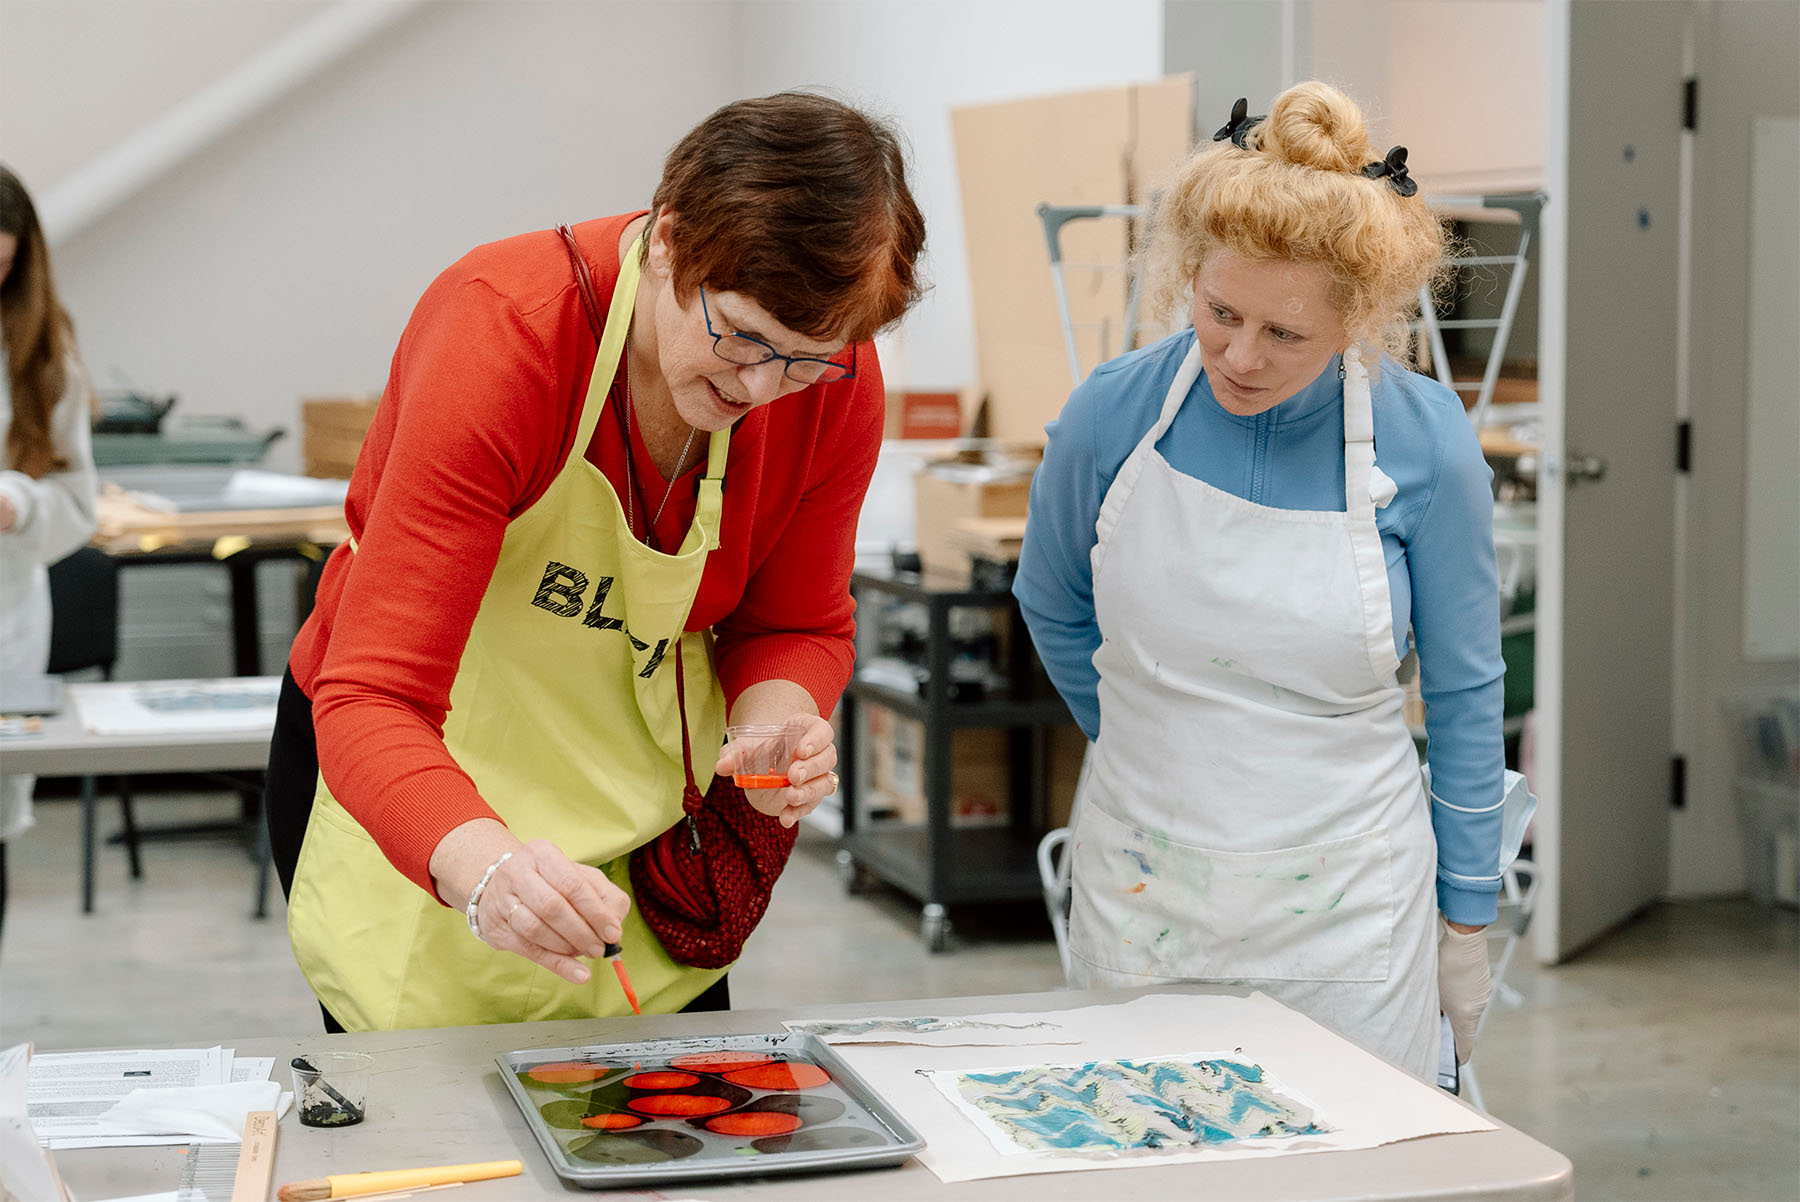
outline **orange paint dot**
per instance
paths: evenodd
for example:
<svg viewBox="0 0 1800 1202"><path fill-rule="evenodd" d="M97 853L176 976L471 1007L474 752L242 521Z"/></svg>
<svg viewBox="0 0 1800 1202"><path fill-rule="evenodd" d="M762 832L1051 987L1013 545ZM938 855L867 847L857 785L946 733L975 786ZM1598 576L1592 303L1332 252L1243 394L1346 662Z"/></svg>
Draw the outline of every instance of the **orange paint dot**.
<svg viewBox="0 0 1800 1202"><path fill-rule="evenodd" d="M653 1095L631 1100L628 1104L633 1110L646 1114L676 1117L701 1117L717 1114L732 1107L733 1103L727 1099L700 1095Z"/></svg>
<svg viewBox="0 0 1800 1202"><path fill-rule="evenodd" d="M587 1116L581 1120L581 1125L588 1128L607 1130L615 1130L628 1129L642 1124L645 1120L633 1115L617 1113Z"/></svg>
<svg viewBox="0 0 1800 1202"><path fill-rule="evenodd" d="M569 1084L596 1080L605 1075L608 1069L584 1062L560 1062L537 1066L527 1071L527 1076L535 1081L547 1084Z"/></svg>
<svg viewBox="0 0 1800 1202"><path fill-rule="evenodd" d="M722 1074L725 1080L741 1086L775 1090L784 1090L813 1088L830 1082L829 1074L817 1066L806 1063L773 1063Z"/></svg>
<svg viewBox="0 0 1800 1202"><path fill-rule="evenodd" d="M764 1053L737 1051L720 1051L685 1055L672 1058L667 1067L688 1071L717 1073L759 1065L773 1063L775 1058Z"/></svg>
<svg viewBox="0 0 1800 1202"><path fill-rule="evenodd" d="M700 1081L700 1077L688 1072L653 1071L637 1073L625 1079L623 1084L632 1088L646 1090L662 1090L691 1087Z"/></svg>
<svg viewBox="0 0 1800 1202"><path fill-rule="evenodd" d="M760 1137L790 1134L802 1125L802 1120L796 1115L773 1112L751 1112L721 1115L706 1122L706 1128L716 1133L729 1136Z"/></svg>
<svg viewBox="0 0 1800 1202"><path fill-rule="evenodd" d="M1127 892L1131 894L1137 894L1143 892L1147 887L1147 882L1139 882Z"/></svg>

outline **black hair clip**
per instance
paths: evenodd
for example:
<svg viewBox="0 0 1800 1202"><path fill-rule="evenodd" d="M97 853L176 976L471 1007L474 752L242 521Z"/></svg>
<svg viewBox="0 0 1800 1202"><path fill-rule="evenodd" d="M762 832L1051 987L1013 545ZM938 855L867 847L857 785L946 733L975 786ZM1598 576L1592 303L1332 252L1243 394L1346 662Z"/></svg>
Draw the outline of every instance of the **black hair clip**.
<svg viewBox="0 0 1800 1202"><path fill-rule="evenodd" d="M1216 142L1228 139L1238 148L1247 150L1246 137L1253 127L1264 120L1265 116L1247 117L1247 98L1240 97L1234 104L1229 122L1213 135L1212 140Z"/></svg>
<svg viewBox="0 0 1800 1202"><path fill-rule="evenodd" d="M1368 164L1362 170L1362 175L1371 179L1386 179L1395 192L1402 197L1412 197L1418 192L1418 184L1409 176L1406 162L1408 150L1403 146L1394 146L1383 160Z"/></svg>

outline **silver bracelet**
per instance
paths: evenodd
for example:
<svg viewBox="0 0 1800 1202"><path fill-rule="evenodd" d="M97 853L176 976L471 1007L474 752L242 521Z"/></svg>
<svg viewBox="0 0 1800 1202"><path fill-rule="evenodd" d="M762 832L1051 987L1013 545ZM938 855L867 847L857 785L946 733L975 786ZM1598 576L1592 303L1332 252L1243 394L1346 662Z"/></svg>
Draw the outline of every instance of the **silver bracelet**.
<svg viewBox="0 0 1800 1202"><path fill-rule="evenodd" d="M514 853L508 852L489 865L472 890L464 912L469 930L474 937L485 944L487 942L481 933L478 916L478 908L479 902L486 888L498 870Z"/></svg>

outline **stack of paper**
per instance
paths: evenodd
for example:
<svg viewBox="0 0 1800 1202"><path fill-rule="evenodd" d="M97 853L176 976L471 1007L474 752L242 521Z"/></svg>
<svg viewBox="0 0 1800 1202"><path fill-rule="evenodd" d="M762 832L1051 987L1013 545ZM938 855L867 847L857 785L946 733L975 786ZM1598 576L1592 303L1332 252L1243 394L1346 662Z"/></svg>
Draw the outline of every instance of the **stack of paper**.
<svg viewBox="0 0 1800 1202"><path fill-rule="evenodd" d="M222 1130L161 1131L150 1135L133 1125L152 1111L139 1097L110 1117L109 1113L135 1091L181 1091L170 1096L197 1117L191 1126L206 1127L207 1113L217 1118L217 1108L207 1104L207 1089L246 1082L268 1082L274 1058L236 1058L232 1048L216 1047L191 1049L38 1054L30 1059L26 1110L40 1143L53 1149L178 1144L198 1142L237 1142L241 1135L241 1115L237 1134L227 1134ZM222 1099L255 1092L224 1088L211 1097ZM273 1108L267 1101L256 1109Z"/></svg>

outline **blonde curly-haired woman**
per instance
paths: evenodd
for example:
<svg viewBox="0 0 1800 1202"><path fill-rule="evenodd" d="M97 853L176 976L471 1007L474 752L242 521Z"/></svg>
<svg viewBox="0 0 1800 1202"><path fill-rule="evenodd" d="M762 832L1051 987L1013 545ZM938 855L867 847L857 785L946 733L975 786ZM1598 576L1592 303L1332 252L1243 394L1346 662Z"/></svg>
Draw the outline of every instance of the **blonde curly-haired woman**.
<svg viewBox="0 0 1800 1202"><path fill-rule="evenodd" d="M1266 119L1246 116L1244 104L1162 193L1148 270L1165 303L1187 302L1193 327L1104 365L1076 390L1049 432L1015 590L1043 660L1094 746L1078 802L1073 840L1072 975L1077 986L1141 986L1173 981L1229 982L1261 989L1428 1080L1436 1075L1443 1012L1465 1061L1489 987L1482 928L1496 917L1503 794L1502 673L1489 472L1457 396L1383 352L1445 257L1446 234L1407 173L1404 148L1378 152L1353 101L1331 86L1306 82L1279 95ZM1422 662L1434 787L1424 790L1396 676L1410 628Z"/></svg>

